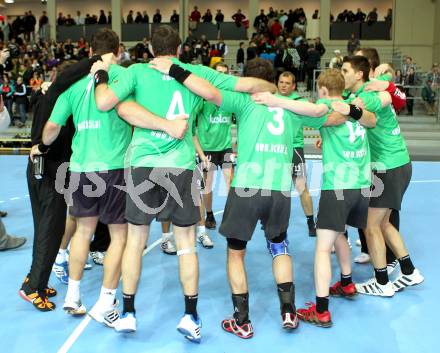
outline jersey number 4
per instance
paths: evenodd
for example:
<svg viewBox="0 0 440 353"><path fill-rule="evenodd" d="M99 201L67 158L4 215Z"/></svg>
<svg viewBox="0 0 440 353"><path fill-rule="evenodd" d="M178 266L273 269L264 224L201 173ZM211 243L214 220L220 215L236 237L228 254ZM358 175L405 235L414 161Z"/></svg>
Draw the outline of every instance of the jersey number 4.
<svg viewBox="0 0 440 353"><path fill-rule="evenodd" d="M183 100L181 92L177 91L175 91L172 98L169 108L167 112L166 117L168 120L174 120L177 116L186 115L184 107L183 102Z"/></svg>
<svg viewBox="0 0 440 353"><path fill-rule="evenodd" d="M354 123L347 121L345 123L349 131L350 136L349 137L349 141L350 143L354 143L357 138L359 137L363 140L364 140L366 131L365 130L359 123L352 124Z"/></svg>

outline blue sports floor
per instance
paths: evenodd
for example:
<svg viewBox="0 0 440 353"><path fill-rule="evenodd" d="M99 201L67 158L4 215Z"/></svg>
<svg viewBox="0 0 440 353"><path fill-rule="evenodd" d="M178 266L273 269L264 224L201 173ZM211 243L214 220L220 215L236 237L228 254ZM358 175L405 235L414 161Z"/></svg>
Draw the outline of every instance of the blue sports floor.
<svg viewBox="0 0 440 353"><path fill-rule="evenodd" d="M10 213L4 220L9 233L28 236L28 243L19 250L0 252L0 283L3 302L0 308L0 353L79 352L159 352L163 353L204 352L214 353L227 352L349 352L425 353L438 352L438 338L436 334L439 314L438 297L440 292L439 267L436 260L440 246L438 223L440 204L440 163L415 162L412 182L405 199L401 219L401 228L415 264L425 276L425 282L419 287L406 289L391 299L359 296L352 300L332 299L330 303L334 326L327 330L302 323L296 332L288 333L281 329L277 294L271 271L271 258L267 253L261 230L257 230L248 248L247 264L250 287L250 317L254 325L255 335L251 340L245 341L222 331L220 321L233 312L225 270L225 241L214 231L210 232L216 247L211 250L200 249L200 286L198 311L203 321L202 342L199 346L186 341L175 328L183 312L183 302L177 272L177 258L165 255L156 246L144 257L142 278L136 299L138 330L135 334L121 335L93 321L67 316L61 308L67 287L51 277L51 283L59 292L54 302L59 306L54 312L40 313L19 297L17 292L31 262L33 227L25 177L26 157L12 156L0 156L0 209ZM298 198L292 200L292 211L289 237L294 257L297 307L307 301L314 300L313 265L314 240L308 237L305 219ZM86 272L82 284L82 300L88 309L98 298L103 269L95 265L92 270ZM314 190L319 188L320 161L309 162L310 188ZM353 265L354 280L360 281L369 278L372 272L370 265ZM214 211L222 211L226 197L216 197ZM155 223L150 240L151 245L160 235L160 225ZM349 230L353 245L357 237L357 232ZM359 248L353 247L353 257L359 253ZM318 192L313 193L316 210ZM219 213L217 220L222 221Z"/></svg>

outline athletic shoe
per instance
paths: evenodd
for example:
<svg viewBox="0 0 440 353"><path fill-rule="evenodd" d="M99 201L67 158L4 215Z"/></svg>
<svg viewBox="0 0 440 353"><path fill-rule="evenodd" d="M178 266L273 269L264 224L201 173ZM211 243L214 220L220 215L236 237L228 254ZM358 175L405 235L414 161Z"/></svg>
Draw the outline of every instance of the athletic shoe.
<svg viewBox="0 0 440 353"><path fill-rule="evenodd" d="M115 327L115 323L118 321L119 317L119 313L117 309L116 308L116 304L113 308L109 309L103 309L99 303L96 303L93 307L88 313L89 316L98 322L110 327L114 328Z"/></svg>
<svg viewBox="0 0 440 353"><path fill-rule="evenodd" d="M352 249L352 245L349 237L348 239L347 237L347 241L350 249Z"/></svg>
<svg viewBox="0 0 440 353"><path fill-rule="evenodd" d="M379 284L376 279L377 278L372 278L366 282L362 283L355 284L358 293L362 294L375 296L390 297L394 296L395 292L395 291L391 282L386 283L388 284L383 285Z"/></svg>
<svg viewBox="0 0 440 353"><path fill-rule="evenodd" d="M43 295L48 297L49 298L54 297L57 295L57 291L54 288L47 286L42 292ZM30 277L26 276L22 284L21 290L23 290L27 293L34 291L35 290L31 288L29 284L29 278Z"/></svg>
<svg viewBox="0 0 440 353"><path fill-rule="evenodd" d="M68 284L68 276L69 278L68 271L68 263L69 262L65 261L61 263L57 263L55 262L52 267L52 271L59 280L60 282L64 284Z"/></svg>
<svg viewBox="0 0 440 353"><path fill-rule="evenodd" d="M286 313L282 314L282 325L283 329L290 330L296 329L298 327L299 323L298 317L296 313L297 312L293 313Z"/></svg>
<svg viewBox="0 0 440 353"><path fill-rule="evenodd" d="M355 244L356 244L357 247L361 247L362 245L360 240L358 239L357 239Z"/></svg>
<svg viewBox="0 0 440 353"><path fill-rule="evenodd" d="M221 324L223 329L228 332L233 334L243 339L249 339L253 337L253 328L251 322L249 321L246 322L241 325L238 325L234 317L233 318L227 319L223 320Z"/></svg>
<svg viewBox="0 0 440 353"><path fill-rule="evenodd" d="M7 216L9 214L7 212L1 211L0 212L0 218L3 218Z"/></svg>
<svg viewBox="0 0 440 353"><path fill-rule="evenodd" d="M93 267L92 266L89 261L89 258L87 258L87 260L84 266L84 270L89 270Z"/></svg>
<svg viewBox="0 0 440 353"><path fill-rule="evenodd" d="M209 236L207 232L201 232L201 233L197 235L197 240L204 248L209 249L213 248L214 247L214 243L213 242Z"/></svg>
<svg viewBox="0 0 440 353"><path fill-rule="evenodd" d="M399 265L399 263L397 259L392 262L388 264L387 265L387 269L388 275L390 275L396 270Z"/></svg>
<svg viewBox="0 0 440 353"><path fill-rule="evenodd" d="M309 237L316 237L316 226L314 220L310 221L307 221L308 227Z"/></svg>
<svg viewBox="0 0 440 353"><path fill-rule="evenodd" d="M216 221L214 216L213 215L211 216L207 216L205 220L205 227L208 229L216 229Z"/></svg>
<svg viewBox="0 0 440 353"><path fill-rule="evenodd" d="M327 328L332 327L331 315L328 310L322 313L318 313L316 309L316 304L312 303L306 303L307 308L303 309L298 309L297 312L299 319L307 323L310 323L320 327Z"/></svg>
<svg viewBox="0 0 440 353"><path fill-rule="evenodd" d="M200 316L196 321L193 316L188 314L185 314L180 321L177 327L177 330L186 338L190 341L196 343L200 343L201 339L201 328L202 324L200 318Z"/></svg>
<svg viewBox="0 0 440 353"><path fill-rule="evenodd" d="M123 313L121 317L115 322L114 327L116 332L123 333L131 333L136 331L136 317L134 313L128 312L127 313Z"/></svg>
<svg viewBox="0 0 440 353"><path fill-rule="evenodd" d="M177 254L177 250L175 245L174 242L169 239L167 239L161 243L161 248L164 253L170 255L175 255Z"/></svg>
<svg viewBox="0 0 440 353"><path fill-rule="evenodd" d="M34 307L38 310L44 312L51 311L55 310L56 306L53 302L49 301L47 296L42 293L37 292L39 291L34 291L30 293L26 294L25 290L21 289L18 294L25 300L33 304Z"/></svg>
<svg viewBox="0 0 440 353"><path fill-rule="evenodd" d="M341 282L339 281L330 287L330 295L335 296L340 296L348 298L352 298L358 294L355 287L354 283L351 283L346 286L342 286Z"/></svg>
<svg viewBox="0 0 440 353"><path fill-rule="evenodd" d="M361 252L359 255L354 258L354 262L360 264L366 264L370 262L370 255L366 253Z"/></svg>
<svg viewBox="0 0 440 353"><path fill-rule="evenodd" d="M392 282L392 286L395 291L397 292L402 290L407 287L412 286L418 285L424 281L424 278L418 269L414 269L413 273L409 275L405 275L401 273L400 274L397 278L397 279Z"/></svg>
<svg viewBox="0 0 440 353"><path fill-rule="evenodd" d="M72 301L67 298L66 298L63 306L63 310L68 314L75 316L80 316L85 315L87 311L85 307L81 302L81 300L76 301Z"/></svg>
<svg viewBox="0 0 440 353"><path fill-rule="evenodd" d="M98 265L103 265L104 263L105 252L95 251L91 252L90 251L90 256L95 264Z"/></svg>

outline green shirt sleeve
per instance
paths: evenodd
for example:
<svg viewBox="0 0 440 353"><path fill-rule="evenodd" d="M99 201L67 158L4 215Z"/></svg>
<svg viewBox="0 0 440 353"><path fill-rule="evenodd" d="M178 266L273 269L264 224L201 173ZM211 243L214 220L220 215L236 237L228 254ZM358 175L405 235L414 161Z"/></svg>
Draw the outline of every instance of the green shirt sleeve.
<svg viewBox="0 0 440 353"><path fill-rule="evenodd" d="M220 108L224 111L230 113L235 113L237 120L239 120L243 113L249 106L253 102L248 94L235 92L225 91L221 91L222 98L222 102Z"/></svg>
<svg viewBox="0 0 440 353"><path fill-rule="evenodd" d="M315 117L303 116L297 115L301 120L302 125L305 126L310 127L315 129L319 129L324 126L328 118L328 115L327 115L320 117Z"/></svg>
<svg viewBox="0 0 440 353"><path fill-rule="evenodd" d="M368 111L375 113L381 110L382 108L382 103L377 93L375 92L362 92L359 96L363 101L365 105L365 109Z"/></svg>
<svg viewBox="0 0 440 353"><path fill-rule="evenodd" d="M109 86L114 93L117 97L120 102L126 100L134 91L136 83L136 74L134 73L137 65L131 65L128 69L124 70L118 70L115 76L111 78L111 82Z"/></svg>
<svg viewBox="0 0 440 353"><path fill-rule="evenodd" d="M68 90L58 97L55 106L49 119L49 121L61 126L65 126L66 123L70 115L72 115L72 110L71 105L68 98Z"/></svg>
<svg viewBox="0 0 440 353"><path fill-rule="evenodd" d="M392 78L390 74L384 74L380 76L375 79L382 81L386 81L391 82L392 80Z"/></svg>
<svg viewBox="0 0 440 353"><path fill-rule="evenodd" d="M184 68L199 76L208 81L213 85L221 90L234 91L236 85L238 81L238 78L232 75L221 73L206 66L200 65L193 65L187 64Z"/></svg>

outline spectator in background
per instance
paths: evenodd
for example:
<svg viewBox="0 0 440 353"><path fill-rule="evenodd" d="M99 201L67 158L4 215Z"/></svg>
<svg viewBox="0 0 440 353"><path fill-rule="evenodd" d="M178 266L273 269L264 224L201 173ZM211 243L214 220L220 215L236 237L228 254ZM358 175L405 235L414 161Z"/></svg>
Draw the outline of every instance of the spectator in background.
<svg viewBox="0 0 440 353"><path fill-rule="evenodd" d="M170 22L173 23L178 24L179 22L179 14L177 14L176 10L173 10L173 13L170 19Z"/></svg>
<svg viewBox="0 0 440 353"><path fill-rule="evenodd" d="M271 8L270 6L269 11L269 12L267 16L269 19L277 17L276 16L276 14L272 6Z"/></svg>
<svg viewBox="0 0 440 353"><path fill-rule="evenodd" d="M69 26L71 26L76 25L75 20L70 16L72 15L68 14L66 20L65 18L65 22L64 25Z"/></svg>
<svg viewBox="0 0 440 353"><path fill-rule="evenodd" d="M144 9L142 18L141 22L147 24L149 23L149 16L146 10L145 11Z"/></svg>
<svg viewBox="0 0 440 353"><path fill-rule="evenodd" d="M216 15L215 19L216 23L223 23L224 21L224 14L220 11L222 10L218 9Z"/></svg>
<svg viewBox="0 0 440 353"><path fill-rule="evenodd" d="M247 17L243 14L242 13L241 9L238 9L237 13L235 13L232 17L237 27L241 27L242 25L243 20Z"/></svg>
<svg viewBox="0 0 440 353"><path fill-rule="evenodd" d="M186 42L183 46L183 49L179 57L179 60L183 63L187 63L187 64L191 63L191 52L190 54L191 49L190 45L187 43Z"/></svg>
<svg viewBox="0 0 440 353"><path fill-rule="evenodd" d="M134 23L133 14L133 10L130 10L128 15L127 16L127 24L132 24Z"/></svg>
<svg viewBox="0 0 440 353"><path fill-rule="evenodd" d="M194 10L191 12L190 17L190 21L199 23L201 18L202 17L200 12L198 11L198 7L196 6L194 6Z"/></svg>
<svg viewBox="0 0 440 353"><path fill-rule="evenodd" d="M253 25L256 31L259 32L265 30L267 27L268 22L268 18L264 13L264 9L260 9L260 14L255 18L254 23Z"/></svg>
<svg viewBox="0 0 440 353"><path fill-rule="evenodd" d="M346 8L344 11L338 14L336 21L339 22L346 22L347 20L348 15L348 11Z"/></svg>
<svg viewBox="0 0 440 353"><path fill-rule="evenodd" d="M10 82L8 75L4 75L3 78L3 83L4 84L0 85L0 89L4 104L9 112L12 114L12 109L14 94L14 87Z"/></svg>
<svg viewBox="0 0 440 353"><path fill-rule="evenodd" d="M354 23L356 20L356 14L355 14L350 10L347 15L347 22L352 23Z"/></svg>
<svg viewBox="0 0 440 353"><path fill-rule="evenodd" d="M160 12L160 9L156 9L156 12L153 17L153 23L161 23L162 19L162 16Z"/></svg>
<svg viewBox="0 0 440 353"><path fill-rule="evenodd" d="M347 46L347 51L349 56L353 55L355 51L357 51L360 47L360 42L358 38L357 39L354 33L353 34L352 32L351 37L348 41Z"/></svg>
<svg viewBox="0 0 440 353"><path fill-rule="evenodd" d="M355 16L355 21L360 22L364 22L366 18L366 14L359 8L358 8L356 13Z"/></svg>
<svg viewBox="0 0 440 353"><path fill-rule="evenodd" d="M251 41L249 44L249 47L247 49L247 61L251 60L257 57L257 44L255 42Z"/></svg>
<svg viewBox="0 0 440 353"><path fill-rule="evenodd" d="M429 75L428 78L425 82L421 92L421 95L425 105L428 115L435 115L436 113L436 93L433 89L433 84L432 79Z"/></svg>
<svg viewBox="0 0 440 353"><path fill-rule="evenodd" d="M316 9L313 14L312 17L312 19L319 19L319 11L320 10Z"/></svg>
<svg viewBox="0 0 440 353"><path fill-rule="evenodd" d="M81 12L78 10L76 14L75 21L77 25L84 25L84 19L81 15Z"/></svg>
<svg viewBox="0 0 440 353"><path fill-rule="evenodd" d="M100 16L99 14L98 24L107 24L107 18L105 14L104 10L100 10Z"/></svg>
<svg viewBox="0 0 440 353"><path fill-rule="evenodd" d="M392 23L392 10L390 7L387 11L387 13L385 17L384 18L385 21L389 23Z"/></svg>
<svg viewBox="0 0 440 353"><path fill-rule="evenodd" d="M275 39L279 37L283 29L283 28L280 23L278 19L275 19L270 29L270 33L273 39Z"/></svg>
<svg viewBox="0 0 440 353"><path fill-rule="evenodd" d="M288 19L288 16L286 12L283 11L285 10L281 10L280 12L280 16L279 20L281 25L282 25L283 29L285 27L285 23Z"/></svg>
<svg viewBox="0 0 440 353"><path fill-rule="evenodd" d="M397 69L395 72L394 81L395 85L400 87L398 88L400 89L404 84L404 76L403 78L401 70Z"/></svg>
<svg viewBox="0 0 440 353"><path fill-rule="evenodd" d="M407 74L405 78L402 74L402 77L403 85L408 87L404 87L404 91L406 95L407 99L407 105L406 103L408 113L406 114L410 115L414 115L413 114L414 96L413 89L407 86L415 86L416 82L415 71L413 67L410 67L407 72ZM396 78L397 76L397 71L399 71L398 69L396 72Z"/></svg>
<svg viewBox="0 0 440 353"><path fill-rule="evenodd" d="M427 81L430 81L431 83L431 88L435 91L440 88L440 80L439 65L438 63L434 63L433 65L430 73L428 73L427 77Z"/></svg>
<svg viewBox="0 0 440 353"><path fill-rule="evenodd" d="M371 25L377 22L378 19L377 8L375 8L368 14L367 19L368 26L369 25Z"/></svg>
<svg viewBox="0 0 440 353"><path fill-rule="evenodd" d="M205 13L202 18L202 21L205 23L212 23L213 17L212 13L211 13L210 9L207 9Z"/></svg>
<svg viewBox="0 0 440 353"><path fill-rule="evenodd" d="M127 61L130 61L130 56L126 49L124 44L122 43L120 43L119 50L119 63L123 63Z"/></svg>
<svg viewBox="0 0 440 353"><path fill-rule="evenodd" d="M220 38L218 43L215 45L215 49L218 50L220 57L224 58L228 53L228 47L225 43L223 39L224 38Z"/></svg>
<svg viewBox="0 0 440 353"><path fill-rule="evenodd" d="M341 69L343 64L343 56L341 55L341 51L338 49L334 50L334 52L335 56L331 59L329 66L329 68L334 69Z"/></svg>
<svg viewBox="0 0 440 353"><path fill-rule="evenodd" d="M35 71L31 80L30 81L30 86L32 90L34 92L40 89L41 85L43 82L43 81L39 72L37 71Z"/></svg>
<svg viewBox="0 0 440 353"><path fill-rule="evenodd" d="M135 23L138 24L142 23L143 19L143 17L140 11L137 11L136 16L134 20Z"/></svg>
<svg viewBox="0 0 440 353"><path fill-rule="evenodd" d="M112 12L110 11L108 11L107 19L107 23L110 24L112 23Z"/></svg>
<svg viewBox="0 0 440 353"><path fill-rule="evenodd" d="M402 66L402 76L405 78L407 75L410 68L413 68L414 72L416 68L411 57L407 56L403 65Z"/></svg>
<svg viewBox="0 0 440 353"><path fill-rule="evenodd" d="M31 10L29 10L27 15L24 20L25 29L26 33L26 40L30 41L28 40L34 41L35 39L35 33L36 19Z"/></svg>
<svg viewBox="0 0 440 353"><path fill-rule="evenodd" d="M306 68L307 66L307 74L308 78L307 83L307 88L310 92L313 88L313 80L314 70L318 69L320 65L320 55L318 51L316 49L314 44L312 44L308 50ZM316 78L317 80L317 75Z"/></svg>
<svg viewBox="0 0 440 353"><path fill-rule="evenodd" d="M19 113L19 119L15 125L20 128L25 126L27 118L27 109L28 103L26 86L23 81L23 76L18 76L15 84L14 91L14 100L17 106L17 109Z"/></svg>
<svg viewBox="0 0 440 353"><path fill-rule="evenodd" d="M315 38L315 48L319 53L321 58L323 57L326 51L325 47L324 46L321 41L321 39L322 38L319 37Z"/></svg>
<svg viewBox="0 0 440 353"><path fill-rule="evenodd" d="M62 13L63 12L60 12L57 19L57 25L61 26L65 24L65 18Z"/></svg>
<svg viewBox="0 0 440 353"><path fill-rule="evenodd" d="M239 71L240 71L241 74L243 71L245 59L244 46L244 42L240 42L239 45L239 49L237 50L236 59L236 63Z"/></svg>

